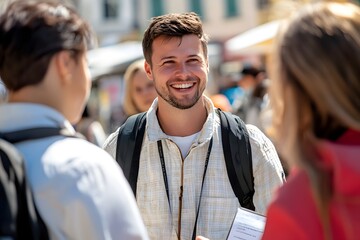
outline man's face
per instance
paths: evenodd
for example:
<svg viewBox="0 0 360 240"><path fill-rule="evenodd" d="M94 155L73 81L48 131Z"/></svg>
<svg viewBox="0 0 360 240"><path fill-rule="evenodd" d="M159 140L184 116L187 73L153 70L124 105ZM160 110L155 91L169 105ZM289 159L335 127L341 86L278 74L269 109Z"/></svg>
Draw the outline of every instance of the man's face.
<svg viewBox="0 0 360 240"><path fill-rule="evenodd" d="M154 81L156 90L159 96L159 102L163 101L179 109L187 109L192 107L200 98L206 86L208 70L208 61L207 56L204 55L201 43L197 35L184 35L182 38L176 37L169 38L164 36L160 36L153 41L152 47L153 53L152 58L152 68L146 61L145 68L149 79Z"/></svg>

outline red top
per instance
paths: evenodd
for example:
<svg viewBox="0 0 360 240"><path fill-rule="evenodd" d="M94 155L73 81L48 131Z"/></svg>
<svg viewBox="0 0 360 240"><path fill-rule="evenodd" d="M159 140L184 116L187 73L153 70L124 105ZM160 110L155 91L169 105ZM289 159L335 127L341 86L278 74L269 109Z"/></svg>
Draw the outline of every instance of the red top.
<svg viewBox="0 0 360 240"><path fill-rule="evenodd" d="M334 195L330 203L329 209L332 239L360 239L360 131L349 130L339 138L336 142L322 142L319 146L319 152L322 160L332 172ZM320 220L310 188L309 178L303 170L294 169L291 173L286 183L278 191L273 201L268 208L267 220L262 240L272 239L280 240L283 239L299 240L312 239L324 239L324 236Z"/></svg>

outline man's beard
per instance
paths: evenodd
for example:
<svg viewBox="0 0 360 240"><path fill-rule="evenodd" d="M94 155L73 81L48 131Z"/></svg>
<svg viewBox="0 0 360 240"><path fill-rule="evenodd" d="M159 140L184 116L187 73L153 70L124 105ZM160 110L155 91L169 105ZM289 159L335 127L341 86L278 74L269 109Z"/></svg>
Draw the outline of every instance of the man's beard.
<svg viewBox="0 0 360 240"><path fill-rule="evenodd" d="M169 88L171 87L167 85L166 88L167 91L165 95L164 92L166 91L161 92L155 83L155 88L159 96L168 103L172 106L179 109L188 109L194 106L198 101L202 95L202 93L204 90L204 88L201 92L201 89L197 89L193 97L185 99L186 100L180 100L174 96L170 94ZM199 84L199 79L197 79L197 85L201 87Z"/></svg>

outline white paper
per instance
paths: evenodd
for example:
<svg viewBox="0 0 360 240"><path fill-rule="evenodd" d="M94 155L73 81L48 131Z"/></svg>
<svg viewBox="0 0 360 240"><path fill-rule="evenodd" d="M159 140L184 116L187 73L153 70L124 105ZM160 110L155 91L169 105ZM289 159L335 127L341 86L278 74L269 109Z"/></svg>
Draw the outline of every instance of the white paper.
<svg viewBox="0 0 360 240"><path fill-rule="evenodd" d="M260 240L262 236L265 227L266 217L257 213L244 208L239 208L228 236L227 240Z"/></svg>

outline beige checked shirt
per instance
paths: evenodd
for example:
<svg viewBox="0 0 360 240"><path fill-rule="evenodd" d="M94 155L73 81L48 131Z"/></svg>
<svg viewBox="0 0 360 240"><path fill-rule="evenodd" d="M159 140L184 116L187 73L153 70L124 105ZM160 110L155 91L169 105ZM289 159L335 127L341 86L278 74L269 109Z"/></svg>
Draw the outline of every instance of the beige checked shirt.
<svg viewBox="0 0 360 240"><path fill-rule="evenodd" d="M237 210L240 205L233 191L228 178L221 140L220 120L211 101L207 97L203 97L209 114L201 132L193 143L187 156L183 159L180 151L176 144L161 130L156 116L157 98L147 113L147 124L141 152L137 189L137 202L143 219L151 239L177 239L190 240L192 236L200 194L206 156L210 139L213 137L213 143L203 188L197 226L196 235L201 235L213 240L222 240L226 239ZM255 126L247 125L249 133L253 160L253 170L255 190L254 203L257 212L264 214L275 189L283 183L283 170L277 154L272 143ZM168 202L157 144L158 139L162 141L169 191L170 202ZM110 135L103 148L115 158L118 130ZM179 198L181 184L183 188L181 215L181 229L180 236L178 227L180 202Z"/></svg>

